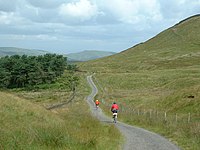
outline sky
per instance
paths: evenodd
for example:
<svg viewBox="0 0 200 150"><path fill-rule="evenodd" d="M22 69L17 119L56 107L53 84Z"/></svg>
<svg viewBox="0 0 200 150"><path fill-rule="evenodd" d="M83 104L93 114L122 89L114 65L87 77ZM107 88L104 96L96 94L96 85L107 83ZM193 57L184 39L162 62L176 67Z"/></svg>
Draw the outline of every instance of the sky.
<svg viewBox="0 0 200 150"><path fill-rule="evenodd" d="M46 50L50 52L66 54L79 52L85 50L95 50L119 52L131 47L139 43L144 42L166 29L174 25L180 21L196 14L200 14L200 0L0 0L0 47L16 47L34 49Z"/></svg>

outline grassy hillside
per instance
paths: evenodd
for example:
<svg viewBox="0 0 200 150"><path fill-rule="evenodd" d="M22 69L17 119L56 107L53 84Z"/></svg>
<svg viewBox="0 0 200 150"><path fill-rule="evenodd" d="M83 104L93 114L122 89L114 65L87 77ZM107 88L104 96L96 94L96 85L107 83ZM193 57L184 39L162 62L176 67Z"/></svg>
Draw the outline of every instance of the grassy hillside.
<svg viewBox="0 0 200 150"><path fill-rule="evenodd" d="M120 114L124 121L134 125L136 124L148 128L166 136L176 142L185 149L196 150L200 147L200 130L199 126L200 120L199 114L200 106L200 31L200 15L196 15L185 20L162 32L153 38L145 42L132 47L127 50L112 56L79 64L79 67L83 70L87 70L90 72L95 72L95 78L100 90L99 99L103 101L105 105L105 110L112 101L116 101L119 103L122 110ZM170 120L163 119L166 112L168 117L171 116ZM138 114L142 114L144 116L138 116ZM158 117L158 113L163 115ZM191 119L191 123L186 121ZM147 118L147 113L149 117Z"/></svg>
<svg viewBox="0 0 200 150"><path fill-rule="evenodd" d="M163 93L163 91L167 91L161 98L158 94L148 93L152 96L154 95L160 100L157 102L154 97L153 100L157 105L161 99L164 102L168 95L172 99L171 95L173 94L177 96L180 95L176 92L186 93L182 95L182 99L185 99L184 95L188 95L193 94L197 100L199 96L198 92L198 88L200 85L200 69L199 71L200 63L200 16L196 16L178 24L173 27L166 30L159 34L155 37L142 44L140 44L118 54L104 58L95 60L80 64L80 68L83 70L88 70L92 72L97 72L96 76L103 81L101 82L106 86L113 86L112 89L119 90L136 90L135 95L144 90L149 92L155 89ZM171 108L171 106L164 106L164 108L171 110L177 111L177 108ZM186 109L181 106L178 110L180 111ZM145 107L149 107L149 104L143 103L141 105L148 105ZM194 107L200 108L200 104ZM190 111L196 111L199 109L193 109ZM155 103L151 106L155 108ZM193 88L194 92L188 92L192 90ZM132 91L131 94L135 93Z"/></svg>
<svg viewBox="0 0 200 150"><path fill-rule="evenodd" d="M91 70L98 72L102 71L109 72L133 72L141 70L169 69L183 68L192 66L199 65L200 49L199 50L200 44L200 31L199 27L200 21L200 16L195 16L176 25L164 31L153 38L144 43L139 44L127 50L113 56L108 57L88 62L83 65L92 67Z"/></svg>
<svg viewBox="0 0 200 150"><path fill-rule="evenodd" d="M10 47L0 47L0 57L15 55L25 55L32 56L43 55L47 53L49 53L49 52L42 50L25 49L22 48Z"/></svg>
<svg viewBox="0 0 200 150"><path fill-rule="evenodd" d="M83 83L79 85L75 99L70 103L61 108L52 110L46 110L44 106L48 106L52 104L59 103L69 98L70 93L63 90L55 87L47 90L31 91L16 90L7 92L0 92L0 135L0 149L8 150L13 149L35 149L46 150L55 149L64 150L69 149L73 150L80 149L98 149L102 150L107 149L112 149L114 145L118 149L120 149L121 140L120 134L117 129L110 125L101 124L98 120L91 116L88 105L85 101L85 98L90 92L89 88L85 82L85 78L82 78ZM114 136L116 138L111 138Z"/></svg>
<svg viewBox="0 0 200 150"><path fill-rule="evenodd" d="M115 54L114 52L99 51L91 50L87 50L89 51L84 51L77 53L72 53L65 55L68 57L69 61L86 61L95 59L104 57L109 56Z"/></svg>

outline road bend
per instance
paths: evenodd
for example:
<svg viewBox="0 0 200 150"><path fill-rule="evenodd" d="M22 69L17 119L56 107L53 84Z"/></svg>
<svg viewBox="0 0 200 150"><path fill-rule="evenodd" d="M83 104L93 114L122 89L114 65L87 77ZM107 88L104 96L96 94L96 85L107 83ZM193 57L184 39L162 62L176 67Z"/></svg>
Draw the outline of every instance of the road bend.
<svg viewBox="0 0 200 150"><path fill-rule="evenodd" d="M167 139L157 134L144 129L132 126L129 125L118 121L115 125L120 131L124 137L125 139L124 145L123 146L123 150L180 150L180 148L174 144L172 143ZM102 111L101 108L96 109L94 102L94 100L93 102L95 96L98 92L98 90L92 79L92 76L87 76L87 80L92 90L91 94L87 97L87 101L90 107L92 114L93 115L99 119L102 122L110 124L113 124L113 121L111 117L107 117Z"/></svg>

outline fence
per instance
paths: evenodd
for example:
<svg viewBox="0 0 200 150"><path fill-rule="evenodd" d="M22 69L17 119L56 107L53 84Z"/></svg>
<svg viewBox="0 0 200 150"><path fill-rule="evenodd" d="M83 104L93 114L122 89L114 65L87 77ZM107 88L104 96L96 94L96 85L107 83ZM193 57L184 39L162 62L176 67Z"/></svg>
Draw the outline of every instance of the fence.
<svg viewBox="0 0 200 150"><path fill-rule="evenodd" d="M170 113L166 111L156 110L151 110L153 109L148 110L135 108L129 108L129 107L124 105L120 103L119 102L120 109L120 113L121 113L125 115L131 115L135 117L140 116L140 117L142 116L149 119L157 121L171 122L178 123L185 123L196 122L200 122L200 113L197 114L191 113L190 112L186 114L178 113ZM94 75L93 78L95 81L97 85L105 96L104 94L107 98L108 94L104 89L102 86L95 77ZM111 105L112 104L108 105L104 99L101 99L102 102L109 110Z"/></svg>
<svg viewBox="0 0 200 150"><path fill-rule="evenodd" d="M119 104L120 109L119 112L123 115L135 117L142 117L140 116L147 118L145 119L150 119L160 121L170 122L179 123L187 123L196 122L200 122L200 116L199 114L189 113L185 114L181 113L170 113L166 111L161 111L149 109L149 110L134 108L130 108L121 104ZM111 105L106 104L106 103L102 98L102 102L109 110Z"/></svg>

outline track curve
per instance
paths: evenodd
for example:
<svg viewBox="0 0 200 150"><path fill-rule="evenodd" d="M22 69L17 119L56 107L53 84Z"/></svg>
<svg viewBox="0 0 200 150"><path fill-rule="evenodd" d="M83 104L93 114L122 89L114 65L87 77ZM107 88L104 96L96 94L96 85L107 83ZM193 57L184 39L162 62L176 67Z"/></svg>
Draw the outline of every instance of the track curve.
<svg viewBox="0 0 200 150"><path fill-rule="evenodd" d="M144 129L132 126L126 124L121 122L117 122L115 125L120 131L125 138L125 142L123 146L123 150L180 150L180 148L175 145L165 138L155 133L148 131ZM95 105L93 101L95 96L98 92L98 90L92 79L92 76L87 76L87 80L92 90L91 94L87 97L87 101L90 107L92 114L93 115L98 118L101 122L110 123L111 125L112 121L112 118L105 116L100 107L98 110L96 110Z"/></svg>

